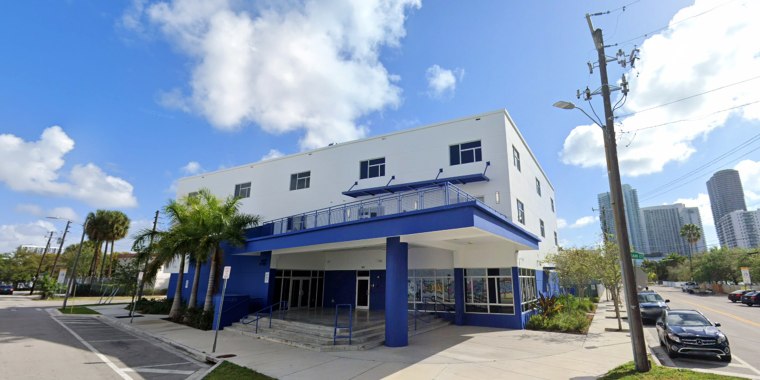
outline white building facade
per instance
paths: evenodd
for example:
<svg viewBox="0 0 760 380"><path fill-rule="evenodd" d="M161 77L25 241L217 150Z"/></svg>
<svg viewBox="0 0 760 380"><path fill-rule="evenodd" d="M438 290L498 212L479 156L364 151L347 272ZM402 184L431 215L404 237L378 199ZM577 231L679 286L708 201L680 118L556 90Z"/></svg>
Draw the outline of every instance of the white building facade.
<svg viewBox="0 0 760 380"><path fill-rule="evenodd" d="M692 248L688 242L680 235L681 228L687 224L693 224L697 226L703 231L701 219L698 207L687 207L683 204L678 203L676 204L641 208L641 213L646 232L647 244L649 250L648 254L665 256L671 253L676 253L685 256L687 256ZM707 249L703 233L698 242L695 244L693 253L703 252Z"/></svg>
<svg viewBox="0 0 760 380"><path fill-rule="evenodd" d="M242 277L229 285L263 303L287 302L291 308L317 308L349 303L358 309L384 310L386 317L386 346L406 346L406 313L428 299L452 307L456 323L522 328L539 293L554 290L546 255L557 251L557 224L555 195L553 186L506 110L502 110L346 143L178 180L178 199L205 188L218 197L236 196L241 198L241 212L259 215L266 223L249 231L249 241L244 247L226 249L227 261L244 269L232 269Z"/></svg>
<svg viewBox="0 0 760 380"><path fill-rule="evenodd" d="M717 224L718 229L723 231L724 240L720 242L722 247L731 248L753 248L760 247L760 210L748 211L737 210L728 213L721 218Z"/></svg>

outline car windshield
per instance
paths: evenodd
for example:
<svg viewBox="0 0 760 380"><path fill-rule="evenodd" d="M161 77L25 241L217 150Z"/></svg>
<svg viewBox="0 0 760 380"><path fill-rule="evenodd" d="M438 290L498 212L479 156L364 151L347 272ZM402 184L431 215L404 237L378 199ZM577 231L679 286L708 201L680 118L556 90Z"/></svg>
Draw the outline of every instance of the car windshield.
<svg viewBox="0 0 760 380"><path fill-rule="evenodd" d="M711 326L710 322L706 318L699 314L693 313L682 313L672 314L668 314L666 321L669 325L678 326Z"/></svg>
<svg viewBox="0 0 760 380"><path fill-rule="evenodd" d="M639 294L638 296L640 304L641 303L661 302L663 301L662 297L659 294L653 293L649 294Z"/></svg>

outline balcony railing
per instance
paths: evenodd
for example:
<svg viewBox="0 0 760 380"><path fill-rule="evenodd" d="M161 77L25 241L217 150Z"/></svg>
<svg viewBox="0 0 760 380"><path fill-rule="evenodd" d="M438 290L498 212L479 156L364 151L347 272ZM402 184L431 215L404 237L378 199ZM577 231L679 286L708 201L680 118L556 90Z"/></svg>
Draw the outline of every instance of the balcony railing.
<svg viewBox="0 0 760 380"><path fill-rule="evenodd" d="M266 222L264 226L270 225L273 236L274 235L349 222L357 221L377 217L391 215L474 201L496 214L506 217L450 183L446 183L425 188L376 197L321 209Z"/></svg>

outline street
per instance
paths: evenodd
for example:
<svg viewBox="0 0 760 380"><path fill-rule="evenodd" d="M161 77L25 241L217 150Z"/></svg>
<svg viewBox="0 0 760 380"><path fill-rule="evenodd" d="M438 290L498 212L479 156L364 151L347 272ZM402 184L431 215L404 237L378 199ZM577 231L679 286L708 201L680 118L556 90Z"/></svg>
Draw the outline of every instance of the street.
<svg viewBox="0 0 760 380"><path fill-rule="evenodd" d="M727 295L700 296L684 293L679 288L661 287L650 287L665 299L670 299L669 305L671 309L694 309L701 312L714 323L721 323L720 329L728 336L733 354L733 361L728 365L717 360L692 359L686 358L669 359L664 351L656 350L659 358L665 358L664 365L670 360L678 367L693 369L708 369L712 372L760 378L760 323L760 307L748 307L740 303L733 303L727 299ZM646 325L645 330L656 338L657 334L654 325Z"/></svg>
<svg viewBox="0 0 760 380"><path fill-rule="evenodd" d="M95 316L83 315L53 315L50 308L60 306L60 300L52 302L34 301L18 296L0 296L0 367L4 369L0 374L0 379L41 378L72 379L185 379L208 368L207 364L199 362L167 346L105 323Z"/></svg>

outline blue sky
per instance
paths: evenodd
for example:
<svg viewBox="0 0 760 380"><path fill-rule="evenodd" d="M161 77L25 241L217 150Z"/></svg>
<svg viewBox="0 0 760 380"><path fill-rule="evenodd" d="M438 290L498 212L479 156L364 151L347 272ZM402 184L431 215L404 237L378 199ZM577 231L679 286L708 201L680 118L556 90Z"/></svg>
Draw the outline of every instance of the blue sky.
<svg viewBox="0 0 760 380"><path fill-rule="evenodd" d="M44 218L55 215L81 222L86 213L98 208L122 209L133 221L133 230L149 226L153 213L174 196L173 183L180 177L344 141L504 108L510 113L555 186L562 246L594 245L600 233L593 211L597 193L608 190L600 132L581 113L553 108L555 100L570 100L590 110L587 102L575 100L576 89L598 88L598 73L589 74L586 62L596 59L584 13L612 11L592 19L604 32L610 56L620 47L628 53L636 44L642 50L635 69L610 65L611 79L626 74L632 89L620 114L618 130L623 181L638 189L642 207L681 201L701 209L708 245L717 244L704 184L713 172L727 167L740 169L750 210L760 205L760 153L754 152L760 117L757 90L760 72L758 4L747 1L591 1L481 2L399 0L354 2L341 0L317 1L174 1L168 2L64 1L3 3L0 19L0 177L0 251L6 252L21 244L44 244L45 231L62 229L65 223ZM666 192L654 190L688 173L690 179L665 187ZM596 110L601 111L601 98L591 100ZM727 151L726 158L702 168Z"/></svg>

